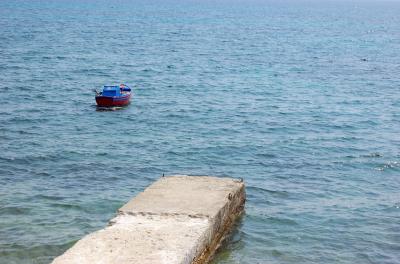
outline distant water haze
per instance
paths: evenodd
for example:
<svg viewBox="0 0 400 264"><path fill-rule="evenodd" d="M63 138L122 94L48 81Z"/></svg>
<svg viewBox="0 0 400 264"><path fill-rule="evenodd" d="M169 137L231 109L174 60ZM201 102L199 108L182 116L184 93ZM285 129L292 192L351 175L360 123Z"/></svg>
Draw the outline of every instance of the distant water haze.
<svg viewBox="0 0 400 264"><path fill-rule="evenodd" d="M84 235L104 227L119 207L163 174L217 175L244 178L247 186L246 212L226 246L221 249L213 264L378 263L400 263L400 81L400 1L145 1L21 1L1 0L0 5L0 263L48 263ZM96 111L93 89L125 82L132 87L134 95L130 106L116 111Z"/></svg>

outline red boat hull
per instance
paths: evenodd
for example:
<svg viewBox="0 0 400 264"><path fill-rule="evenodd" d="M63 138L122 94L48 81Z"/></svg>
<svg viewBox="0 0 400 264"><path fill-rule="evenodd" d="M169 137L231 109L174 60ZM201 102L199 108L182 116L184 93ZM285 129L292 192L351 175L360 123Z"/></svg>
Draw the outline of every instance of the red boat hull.
<svg viewBox="0 0 400 264"><path fill-rule="evenodd" d="M130 103L131 95L130 93L119 97L97 96L95 97L97 105L101 107L107 107L124 106L128 105Z"/></svg>

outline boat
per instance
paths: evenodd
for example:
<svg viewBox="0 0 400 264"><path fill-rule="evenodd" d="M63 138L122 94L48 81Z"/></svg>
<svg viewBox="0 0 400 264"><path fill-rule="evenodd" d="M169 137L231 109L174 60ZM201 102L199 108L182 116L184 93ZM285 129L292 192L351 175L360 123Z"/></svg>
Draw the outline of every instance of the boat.
<svg viewBox="0 0 400 264"><path fill-rule="evenodd" d="M99 107L114 107L119 106L119 107L128 105L130 103L131 95L131 88L128 86L124 84L120 84L119 86L113 86L105 85L102 92L99 92L95 90L96 94L95 98L96 102Z"/></svg>

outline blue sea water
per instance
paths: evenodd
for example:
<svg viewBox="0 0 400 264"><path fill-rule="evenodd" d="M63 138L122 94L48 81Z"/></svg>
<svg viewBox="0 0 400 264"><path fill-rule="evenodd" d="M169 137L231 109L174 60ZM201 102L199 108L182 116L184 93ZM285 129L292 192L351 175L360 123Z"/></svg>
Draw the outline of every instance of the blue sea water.
<svg viewBox="0 0 400 264"><path fill-rule="evenodd" d="M244 178L247 186L246 212L232 236L216 257L214 263L400 263L400 1L246 1L242 0L200 1L134 1L122 0L100 1L41 1L1 0L0 5L0 263L48 263L85 234L104 227L119 207L163 174L217 175ZM106 84L117 84L123 82L134 86L134 99L129 107L114 111L97 111L92 90Z"/></svg>

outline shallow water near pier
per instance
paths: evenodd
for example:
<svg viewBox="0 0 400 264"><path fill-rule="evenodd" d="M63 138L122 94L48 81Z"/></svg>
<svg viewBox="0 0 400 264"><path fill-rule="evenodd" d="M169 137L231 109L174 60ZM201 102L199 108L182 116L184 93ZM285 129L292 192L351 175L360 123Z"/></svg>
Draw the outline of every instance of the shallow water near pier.
<svg viewBox="0 0 400 264"><path fill-rule="evenodd" d="M140 1L43 1L39 2L2 0L0 4L0 263L48 263L84 235L103 227L123 204L163 174L214 175L224 177L243 177L247 186L246 213L237 224L237 228L215 259L215 263L400 263L400 85L400 2L336 1ZM122 83L133 86L134 97L130 106L114 111L97 111L92 90L106 84Z"/></svg>

